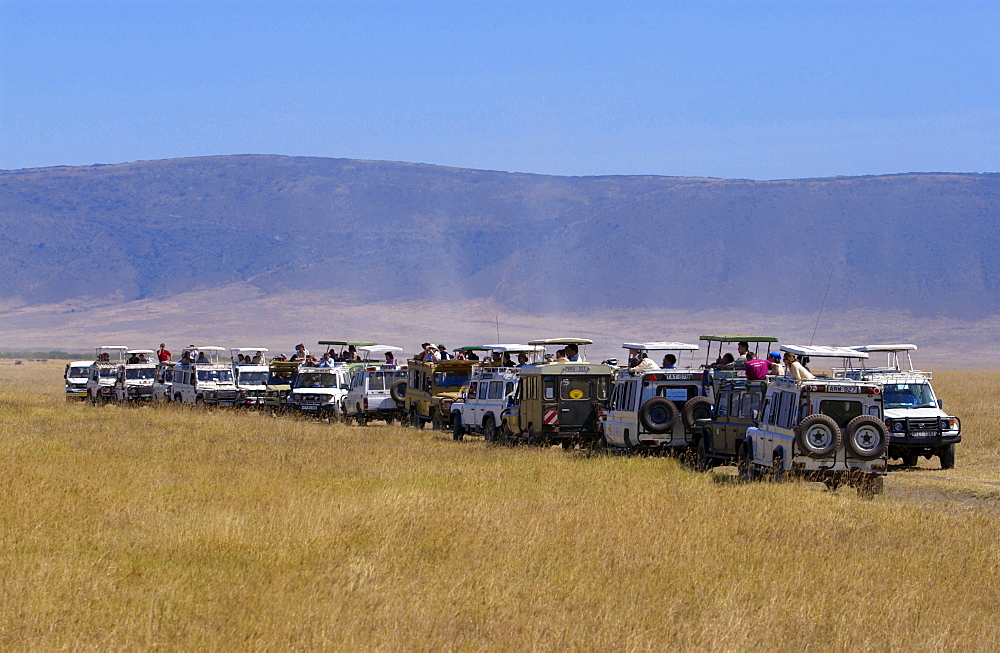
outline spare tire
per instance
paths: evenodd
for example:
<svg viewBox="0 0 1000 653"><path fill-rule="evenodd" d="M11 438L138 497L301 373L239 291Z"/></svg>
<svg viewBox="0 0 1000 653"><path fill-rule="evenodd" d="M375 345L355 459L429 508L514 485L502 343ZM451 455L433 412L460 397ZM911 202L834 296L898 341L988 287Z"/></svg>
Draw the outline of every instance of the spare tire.
<svg viewBox="0 0 1000 653"><path fill-rule="evenodd" d="M882 420L876 417L864 415L859 415L851 420L846 426L845 433L848 448L854 456L863 460L871 460L882 456L886 450L888 438L888 429Z"/></svg>
<svg viewBox="0 0 1000 653"><path fill-rule="evenodd" d="M711 418L711 401L706 397L698 396L690 399L684 404L681 413L682 422L686 430L690 431L694 428L696 420L701 419L707 419Z"/></svg>
<svg viewBox="0 0 1000 653"><path fill-rule="evenodd" d="M404 405L407 385L407 381L404 379L400 379L391 384L389 391L391 398L400 406Z"/></svg>
<svg viewBox="0 0 1000 653"><path fill-rule="evenodd" d="M795 429L796 442L801 450L809 456L815 458L828 456L836 451L840 447L842 440L842 434L838 424L830 417L823 414L814 414L803 418Z"/></svg>
<svg viewBox="0 0 1000 653"><path fill-rule="evenodd" d="M677 410L673 402L664 397L652 397L642 404L639 413L639 421L647 431L654 434L664 433L672 429L677 419Z"/></svg>

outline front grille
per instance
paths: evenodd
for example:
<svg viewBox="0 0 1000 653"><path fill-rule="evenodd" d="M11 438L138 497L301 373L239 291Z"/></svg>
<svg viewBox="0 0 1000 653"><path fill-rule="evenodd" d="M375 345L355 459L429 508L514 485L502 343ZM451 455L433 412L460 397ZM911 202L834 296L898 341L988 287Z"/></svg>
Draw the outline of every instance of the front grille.
<svg viewBox="0 0 1000 653"><path fill-rule="evenodd" d="M220 390L216 392L216 399L235 399L238 393L234 390Z"/></svg>

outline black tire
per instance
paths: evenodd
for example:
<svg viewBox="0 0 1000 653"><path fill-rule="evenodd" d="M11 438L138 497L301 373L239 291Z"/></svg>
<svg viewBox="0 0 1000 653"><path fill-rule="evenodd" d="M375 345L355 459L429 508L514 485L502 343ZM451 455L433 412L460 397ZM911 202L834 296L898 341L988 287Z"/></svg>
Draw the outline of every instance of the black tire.
<svg viewBox="0 0 1000 653"><path fill-rule="evenodd" d="M888 430L883 421L876 417L863 415L859 415L851 420L847 425L844 435L849 450L854 456L863 460L872 460L884 456L888 442Z"/></svg>
<svg viewBox="0 0 1000 653"><path fill-rule="evenodd" d="M696 420L711 418L711 401L706 397L699 397L690 398L682 407L681 414L682 423L688 432L694 428Z"/></svg>
<svg viewBox="0 0 1000 653"><path fill-rule="evenodd" d="M423 425L416 411L416 407L411 408L410 417L410 424L413 428L420 429Z"/></svg>
<svg viewBox="0 0 1000 653"><path fill-rule="evenodd" d="M779 482L783 480L785 475L784 462L784 454L780 452L772 457L771 467L767 471L768 480L772 482Z"/></svg>
<svg viewBox="0 0 1000 653"><path fill-rule="evenodd" d="M173 401L177 402L178 403L182 403L182 398L180 394L181 393L178 393L174 395L174 397Z"/></svg>
<svg viewBox="0 0 1000 653"><path fill-rule="evenodd" d="M919 455L916 453L908 452L904 452L901 457L903 465L909 467L916 467L918 464Z"/></svg>
<svg viewBox="0 0 1000 653"><path fill-rule="evenodd" d="M484 440L491 443L496 441L497 437L497 428L493 416L489 413L484 419L482 430Z"/></svg>
<svg viewBox="0 0 1000 653"><path fill-rule="evenodd" d="M801 450L807 455L814 458L826 457L838 450L842 442L842 433L836 422L829 416L822 414L814 414L803 418L795 429L796 442Z"/></svg>
<svg viewBox="0 0 1000 653"><path fill-rule="evenodd" d="M391 384L389 391L390 397L400 406L404 405L405 400L407 382L405 379L400 379Z"/></svg>
<svg viewBox="0 0 1000 653"><path fill-rule="evenodd" d="M663 397L652 397L641 405L638 416L641 424L649 433L656 434L666 433L672 429L677 419L677 410L673 402Z"/></svg>
<svg viewBox="0 0 1000 653"><path fill-rule="evenodd" d="M462 419L460 414L455 414L452 421L452 430L453 440L458 441L462 441L464 434L464 429L462 423Z"/></svg>
<svg viewBox="0 0 1000 653"><path fill-rule="evenodd" d="M511 444L511 433L506 423L503 421L498 429L496 443L502 445L507 445Z"/></svg>
<svg viewBox="0 0 1000 653"><path fill-rule="evenodd" d="M749 443L745 442L740 445L737 454L737 463L738 475L740 479L746 482L751 482L757 479L757 471L750 453L750 447Z"/></svg>
<svg viewBox="0 0 1000 653"><path fill-rule="evenodd" d="M955 465L955 444L953 443L942 448L939 453L939 457L942 469L952 469Z"/></svg>
<svg viewBox="0 0 1000 653"><path fill-rule="evenodd" d="M711 460L709 456L705 437L703 437L698 439L697 444L695 467L697 471L704 472L711 468Z"/></svg>
<svg viewBox="0 0 1000 653"><path fill-rule="evenodd" d="M528 433L528 445L538 445L540 442L537 433L534 429L533 426L529 426Z"/></svg>

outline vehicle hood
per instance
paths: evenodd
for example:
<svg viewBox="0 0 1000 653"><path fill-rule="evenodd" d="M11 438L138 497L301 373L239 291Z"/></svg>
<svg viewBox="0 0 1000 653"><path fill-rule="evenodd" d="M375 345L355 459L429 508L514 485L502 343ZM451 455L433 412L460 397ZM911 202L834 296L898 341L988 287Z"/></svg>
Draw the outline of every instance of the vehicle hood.
<svg viewBox="0 0 1000 653"><path fill-rule="evenodd" d="M936 408L906 408L884 409L884 415L886 419L921 418L948 417L947 413L940 409Z"/></svg>

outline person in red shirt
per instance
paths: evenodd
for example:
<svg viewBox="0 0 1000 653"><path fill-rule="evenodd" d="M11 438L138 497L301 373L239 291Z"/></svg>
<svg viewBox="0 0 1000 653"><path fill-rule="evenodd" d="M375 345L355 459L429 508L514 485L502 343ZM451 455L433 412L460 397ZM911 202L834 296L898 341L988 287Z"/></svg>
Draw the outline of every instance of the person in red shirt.
<svg viewBox="0 0 1000 653"><path fill-rule="evenodd" d="M158 351L157 352L158 359L161 363L169 361L171 356L171 352L165 349L165 343L161 343Z"/></svg>

